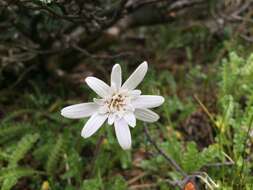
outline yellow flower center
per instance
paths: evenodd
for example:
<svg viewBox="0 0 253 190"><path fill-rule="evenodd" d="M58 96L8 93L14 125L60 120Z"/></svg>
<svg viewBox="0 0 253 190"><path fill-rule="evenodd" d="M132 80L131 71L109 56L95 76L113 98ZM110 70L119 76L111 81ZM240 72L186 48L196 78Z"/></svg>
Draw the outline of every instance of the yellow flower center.
<svg viewBox="0 0 253 190"><path fill-rule="evenodd" d="M126 105L126 96L121 93L116 93L112 95L112 96L107 102L108 107L111 112L124 110L124 106Z"/></svg>

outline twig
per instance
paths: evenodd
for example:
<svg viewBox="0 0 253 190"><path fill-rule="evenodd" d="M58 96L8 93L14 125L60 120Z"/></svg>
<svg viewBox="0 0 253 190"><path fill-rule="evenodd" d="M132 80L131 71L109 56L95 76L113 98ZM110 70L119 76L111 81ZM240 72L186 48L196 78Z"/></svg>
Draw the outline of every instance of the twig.
<svg viewBox="0 0 253 190"><path fill-rule="evenodd" d="M95 148L94 153L93 159L91 165L90 175L93 175L94 171L92 170L94 170L96 161L99 154L100 148L101 148L101 144L102 144L105 137L104 135L101 135L98 140Z"/></svg>
<svg viewBox="0 0 253 190"><path fill-rule="evenodd" d="M120 19L123 14L125 7L126 3L127 5L128 0L121 0L121 1L118 6L114 12L113 17L110 21L104 24L101 28L104 29L108 28L114 24Z"/></svg>
<svg viewBox="0 0 253 190"><path fill-rule="evenodd" d="M204 3L206 1L200 0L180 0L182 1L177 1L174 3L169 7L169 11L174 11L188 7L190 7L190 6Z"/></svg>
<svg viewBox="0 0 253 190"><path fill-rule="evenodd" d="M86 50L87 49L82 48L76 44L74 42L73 44L72 42L71 47L74 49L80 52L84 55L90 58L95 59L106 59L110 60L118 58L125 57L133 55L133 52L124 52L113 55L98 55L92 54Z"/></svg>
<svg viewBox="0 0 253 190"><path fill-rule="evenodd" d="M247 0L249 1L245 1L245 3L240 7L238 7L240 8L236 10L231 14L235 15L238 15L244 11L249 8L250 5L253 1L251 0Z"/></svg>
<svg viewBox="0 0 253 190"><path fill-rule="evenodd" d="M127 181L127 184L130 185L137 181L146 175L148 174L145 172L143 172L138 175Z"/></svg>
<svg viewBox="0 0 253 190"><path fill-rule="evenodd" d="M249 43L253 43L253 37L248 36L243 34L240 34L240 37L246 41L251 42Z"/></svg>
<svg viewBox="0 0 253 190"><path fill-rule="evenodd" d="M213 124L217 125L212 114L211 114L207 108L202 102L196 94L193 95L194 98L200 106L202 109L213 123Z"/></svg>
<svg viewBox="0 0 253 190"><path fill-rule="evenodd" d="M35 69L36 65L37 64L34 64L32 65L25 70L19 77L9 88L10 89L12 89L16 87L23 79L28 73L34 69Z"/></svg>
<svg viewBox="0 0 253 190"><path fill-rule="evenodd" d="M146 184L134 185L129 187L130 190L143 189L145 189L155 187L158 185L156 184L152 183L150 184Z"/></svg>
<svg viewBox="0 0 253 190"><path fill-rule="evenodd" d="M144 131L148 139L148 140L155 148L169 163L171 167L172 167L183 176L186 177L187 175L176 162L170 155L166 154L163 150L159 148L155 141L154 141L149 133L147 126L146 122L145 124L144 122Z"/></svg>
<svg viewBox="0 0 253 190"><path fill-rule="evenodd" d="M168 3L168 0L147 0L143 1L138 1L134 2L136 1L127 4L126 7L128 13L130 13L137 10L138 9L142 8L144 6L155 4L160 2L164 2L167 1Z"/></svg>
<svg viewBox="0 0 253 190"><path fill-rule="evenodd" d="M63 155L66 163L65 164L65 168L67 173L69 171L70 167L68 163L68 158L66 153L63 154L65 155ZM67 181L69 185L73 184L71 182L71 178L69 177L68 176Z"/></svg>
<svg viewBox="0 0 253 190"><path fill-rule="evenodd" d="M99 140L97 142L94 153L95 158L96 158L99 152L101 145L102 144L104 139L105 139L105 136L103 135L102 134L99 138Z"/></svg>

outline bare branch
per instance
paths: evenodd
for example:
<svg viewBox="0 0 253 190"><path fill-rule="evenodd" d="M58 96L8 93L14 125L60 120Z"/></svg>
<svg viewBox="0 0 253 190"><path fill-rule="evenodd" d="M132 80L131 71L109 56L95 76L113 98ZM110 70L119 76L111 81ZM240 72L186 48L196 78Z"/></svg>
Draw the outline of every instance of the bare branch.
<svg viewBox="0 0 253 190"><path fill-rule="evenodd" d="M172 168L173 168L183 176L186 177L187 175L182 169L176 162L172 157L167 154L161 149L159 147L156 143L152 138L150 134L149 133L147 126L146 122L145 124L144 122L144 131L148 139L148 140L155 148L159 153L160 154L167 160Z"/></svg>

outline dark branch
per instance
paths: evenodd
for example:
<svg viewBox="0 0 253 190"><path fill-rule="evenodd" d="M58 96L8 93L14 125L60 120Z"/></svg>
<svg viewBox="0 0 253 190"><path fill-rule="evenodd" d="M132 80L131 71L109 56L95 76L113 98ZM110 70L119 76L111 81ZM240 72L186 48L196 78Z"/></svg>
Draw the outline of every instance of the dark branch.
<svg viewBox="0 0 253 190"><path fill-rule="evenodd" d="M183 176L186 177L187 175L182 169L176 162L172 157L167 154L161 149L159 147L156 143L152 138L150 134L149 133L147 126L146 122L145 124L144 122L144 131L146 135L148 140L155 148L158 152L160 154L166 159L172 168L173 168Z"/></svg>

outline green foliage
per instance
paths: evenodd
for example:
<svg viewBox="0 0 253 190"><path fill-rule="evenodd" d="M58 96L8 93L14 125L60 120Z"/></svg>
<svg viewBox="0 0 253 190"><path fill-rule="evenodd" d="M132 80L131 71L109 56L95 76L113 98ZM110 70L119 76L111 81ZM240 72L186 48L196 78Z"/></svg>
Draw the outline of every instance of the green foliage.
<svg viewBox="0 0 253 190"><path fill-rule="evenodd" d="M183 156L182 165L184 170L188 172L192 171L196 171L200 169L201 167L201 162L204 162L201 159L201 158L198 153L197 147L195 143L188 143L186 149L186 151Z"/></svg>
<svg viewBox="0 0 253 190"><path fill-rule="evenodd" d="M205 169L210 177L218 181L221 189L248 189L253 185L250 173L253 169L253 165L249 159L252 153L253 109L253 100L252 96L253 92L252 73L253 54L245 58L232 51L228 57L222 61L222 65L218 68L221 72L216 74L216 78L212 78L219 84L218 88L217 109L216 113L212 113L213 117L210 121L215 131L215 142L202 150L199 150L195 142L189 142L185 143L178 140L177 131L171 130L169 137L159 144L160 148L173 158L186 172L191 173L197 172ZM145 171L167 178L178 179L178 175L174 172L169 172L168 162L160 155L142 161L141 166ZM186 110L186 106L177 98L167 100L164 110L167 120L169 117L169 124L173 126L177 120L181 121L195 109ZM173 120L173 114L180 109L180 116ZM230 163L232 166L226 166L226 163ZM165 129L162 134L166 133Z"/></svg>
<svg viewBox="0 0 253 190"><path fill-rule="evenodd" d="M101 179L102 178L94 178L96 179L92 179L84 180L81 188L83 190L92 190L101 189L103 186Z"/></svg>
<svg viewBox="0 0 253 190"><path fill-rule="evenodd" d="M29 130L31 130L30 125L30 124L21 123L17 124L12 122L9 123L0 125L0 142L3 143L14 138L17 138L21 136Z"/></svg>
<svg viewBox="0 0 253 190"><path fill-rule="evenodd" d="M65 145L64 139L62 135L60 135L57 139L56 143L52 146L51 151L49 155L48 160L46 164L46 170L48 174L53 175L57 167L57 165L60 159L63 158L64 151Z"/></svg>
<svg viewBox="0 0 253 190"><path fill-rule="evenodd" d="M213 163L217 160L221 160L220 161L224 160L224 159L218 147L218 145L210 145L207 149L206 147L203 151L199 152L195 143L188 143L187 146L186 151L183 156L182 165L185 170L186 171L191 172L198 171L203 167L209 164Z"/></svg>
<svg viewBox="0 0 253 190"><path fill-rule="evenodd" d="M0 181L4 180L5 179L9 179L14 177L15 178L19 178L25 176L30 176L37 173L35 170L29 168L15 167L13 168L2 168L0 171Z"/></svg>
<svg viewBox="0 0 253 190"><path fill-rule="evenodd" d="M161 144L162 149L165 150L168 155L172 156L175 161L181 165L184 171L191 173L196 172L201 170L201 168L217 161L221 161L224 160L224 156L221 153L218 147L218 145L210 145L209 147L205 148L201 151L198 150L196 143L192 142L189 142L185 148L184 150L184 147L183 143L181 143L175 139L169 143L166 142ZM157 156L148 161L144 160L141 165L145 170L149 170L153 172L160 172L165 167L166 169L167 162L163 157L159 156ZM177 151L179 150L183 150L184 151Z"/></svg>
<svg viewBox="0 0 253 190"><path fill-rule="evenodd" d="M179 180L184 178L170 166L165 158L159 154L147 140L143 132L143 127L140 121L132 131L133 147L131 151L123 151L118 145L113 127L105 125L99 130L97 134L87 139L81 138L80 133L85 121L72 121L61 117L59 111L64 105L84 101L79 97L67 103L64 101L75 94L62 87L49 94L44 92L43 84L31 82L31 91L23 93L18 102L20 108L6 115L1 122L0 131L0 184L2 190L8 190L17 188L21 180L29 189L76 190L93 190L102 189L123 190L143 184L153 184L155 189L176 189L169 184L168 180ZM253 113L253 55L243 56L238 53L230 52L227 58L222 61L222 65L214 65L211 73L203 73L204 66L200 65L184 68L180 71L182 75L175 74L173 69L159 72L151 69L142 87L144 94L161 94L165 96L166 102L155 111L161 116L160 120L155 124L149 124L150 133L161 149L175 160L183 170L189 174L201 171L205 171L222 189L252 189L252 176L253 166L251 159L253 142L251 137L253 129L252 123ZM186 141L190 131L193 138L197 134L193 129L197 127L210 127L213 138L210 144L204 147L198 140L191 139ZM196 94L201 98L206 97L207 101L202 101L209 114L206 123L201 123L192 116L202 108L193 98L192 94ZM183 47L190 42L191 36L188 41L181 42L179 37L170 43L166 49L172 48L174 42L177 48ZM193 64L192 49L186 48L187 61ZM105 137L100 144L98 142L102 133ZM217 97L211 102L215 92ZM201 117L207 113L201 112ZM211 87L216 89L211 92ZM92 97L88 93L87 98ZM167 31L163 31L165 36Z"/></svg>
<svg viewBox="0 0 253 190"><path fill-rule="evenodd" d="M247 189L253 182L247 182L249 179L250 172L253 168L253 166L247 159L250 154L252 143L250 134L252 133L253 106L252 97L253 92L252 77L253 72L252 68L253 54L249 55L246 59L233 52L230 52L228 59L224 59L222 69L223 70L222 77L220 84L220 91L219 98L220 112L217 116L216 122L219 132L216 138L217 142L226 150L229 155L235 162L235 166L226 172L234 176L232 183L231 188L242 189Z"/></svg>
<svg viewBox="0 0 253 190"><path fill-rule="evenodd" d="M222 78L220 85L221 89L221 96L228 95L234 95L235 99L245 94L252 92L253 84L249 81L252 81L253 77L253 54L249 56L249 57L245 59L241 57L234 52L230 52L228 59L223 59L222 64L223 64L222 71L223 71ZM236 86L237 88L234 87Z"/></svg>
<svg viewBox="0 0 253 190"><path fill-rule="evenodd" d="M40 173L32 169L28 168L15 167L13 168L2 168L0 171L0 182L2 182L2 186L1 189L4 190L9 190L17 183L19 178L25 177L32 176L36 174L38 174Z"/></svg>
<svg viewBox="0 0 253 190"><path fill-rule="evenodd" d="M2 185L1 190L10 190L17 182L17 178L15 177L10 177L12 178L8 178L4 180Z"/></svg>
<svg viewBox="0 0 253 190"><path fill-rule="evenodd" d="M28 134L24 136L18 143L10 157L9 164L8 166L11 167L15 167L18 163L18 161L22 159L27 152L32 148L34 144L39 138L39 134Z"/></svg>
<svg viewBox="0 0 253 190"><path fill-rule="evenodd" d="M66 159L66 164L68 164L69 168L61 177L61 178L66 180L71 178L75 178L76 179L76 183L81 184L82 182L82 170L79 169L83 167L82 163L82 159L77 151L78 150L72 149L69 152L68 156L63 159Z"/></svg>
<svg viewBox="0 0 253 190"><path fill-rule="evenodd" d="M33 169L27 168L18 167L18 162L25 157L25 156L28 152L33 146L35 142L39 139L39 134L34 133L36 134L28 134L23 136L21 140L16 143L18 144L9 150L13 151L9 155L7 148L6 151L7 152L1 151L2 159L9 163L7 167L2 167L0 171L0 182L2 182L1 190L10 190L18 181L21 177L25 177L35 175L33 174L39 173ZM9 140L13 138L23 134L23 132L28 131L27 128L28 127L23 124L22 125L18 124L20 125L8 127L4 126L3 127L0 132L0 133L5 140ZM12 125L16 125L13 122ZM5 142L7 141L3 141L1 142Z"/></svg>
<svg viewBox="0 0 253 190"><path fill-rule="evenodd" d="M107 181L102 182L104 181L101 178L101 176L97 176L97 178L90 179L86 180L83 181L82 185L81 190L92 190L103 189L120 190L127 190L127 184L125 180L122 176L119 176L111 177L111 179Z"/></svg>
<svg viewBox="0 0 253 190"><path fill-rule="evenodd" d="M128 189L127 186L126 180L121 176L116 176L112 178L111 178L109 182L107 182L105 186L107 187L104 189L119 190L126 190Z"/></svg>

